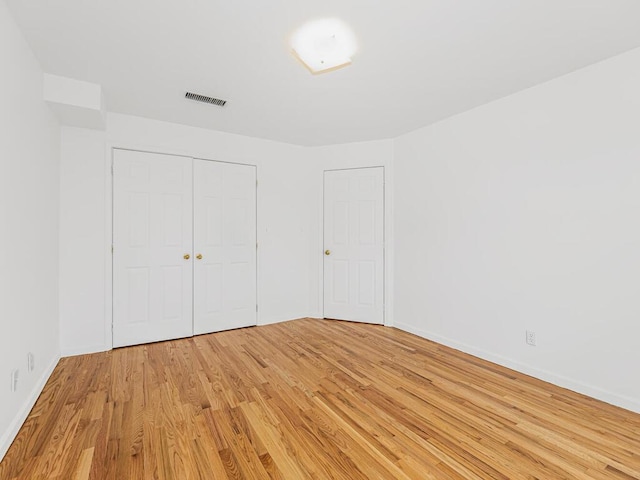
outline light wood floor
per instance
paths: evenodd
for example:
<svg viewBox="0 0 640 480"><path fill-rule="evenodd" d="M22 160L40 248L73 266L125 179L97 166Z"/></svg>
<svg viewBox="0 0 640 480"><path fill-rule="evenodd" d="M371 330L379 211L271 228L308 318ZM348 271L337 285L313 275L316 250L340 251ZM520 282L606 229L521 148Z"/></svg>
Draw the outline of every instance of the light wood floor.
<svg viewBox="0 0 640 480"><path fill-rule="evenodd" d="M559 388L397 330L376 326L307 319L123 349L105 353L62 359L0 467L0 479L118 479L312 479L531 479L640 478L640 416Z"/></svg>

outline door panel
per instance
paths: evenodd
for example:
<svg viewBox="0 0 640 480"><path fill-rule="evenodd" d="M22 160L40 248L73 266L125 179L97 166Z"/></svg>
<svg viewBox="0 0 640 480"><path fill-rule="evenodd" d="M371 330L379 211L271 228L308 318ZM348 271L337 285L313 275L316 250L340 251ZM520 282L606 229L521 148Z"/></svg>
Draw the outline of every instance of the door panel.
<svg viewBox="0 0 640 480"><path fill-rule="evenodd" d="M113 202L113 347L145 343L183 337L192 335L192 260L184 260L184 254L192 254L192 162L191 158L115 149L114 153Z"/></svg>
<svg viewBox="0 0 640 480"><path fill-rule="evenodd" d="M199 334L256 325L256 167L201 160L195 159L194 164L194 250L196 257L194 268L194 334Z"/></svg>
<svg viewBox="0 0 640 480"><path fill-rule="evenodd" d="M380 324L384 322L384 169L380 167L346 170L326 171L324 177L324 316L328 318Z"/></svg>

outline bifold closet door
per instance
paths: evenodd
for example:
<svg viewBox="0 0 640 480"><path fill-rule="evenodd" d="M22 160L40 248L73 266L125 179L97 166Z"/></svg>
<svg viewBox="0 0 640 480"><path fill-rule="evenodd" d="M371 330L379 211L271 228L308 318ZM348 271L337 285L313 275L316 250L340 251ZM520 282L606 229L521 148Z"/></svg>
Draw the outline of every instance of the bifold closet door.
<svg viewBox="0 0 640 480"><path fill-rule="evenodd" d="M256 167L195 159L194 167L194 335L256 325L257 321L256 304Z"/></svg>
<svg viewBox="0 0 640 480"><path fill-rule="evenodd" d="M113 171L113 343L115 347L192 336L192 234L193 230L192 181L192 158L123 150L114 150Z"/></svg>

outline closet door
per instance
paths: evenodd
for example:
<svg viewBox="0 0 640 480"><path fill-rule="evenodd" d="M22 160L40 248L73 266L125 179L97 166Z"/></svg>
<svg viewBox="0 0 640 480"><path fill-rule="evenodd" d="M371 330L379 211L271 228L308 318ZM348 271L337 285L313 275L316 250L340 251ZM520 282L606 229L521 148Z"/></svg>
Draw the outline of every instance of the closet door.
<svg viewBox="0 0 640 480"><path fill-rule="evenodd" d="M192 179L192 158L121 150L114 150L113 195L113 347L153 342L193 335L192 308L192 234L193 230Z"/></svg>
<svg viewBox="0 0 640 480"><path fill-rule="evenodd" d="M256 325L256 167L195 159L194 167L194 335Z"/></svg>

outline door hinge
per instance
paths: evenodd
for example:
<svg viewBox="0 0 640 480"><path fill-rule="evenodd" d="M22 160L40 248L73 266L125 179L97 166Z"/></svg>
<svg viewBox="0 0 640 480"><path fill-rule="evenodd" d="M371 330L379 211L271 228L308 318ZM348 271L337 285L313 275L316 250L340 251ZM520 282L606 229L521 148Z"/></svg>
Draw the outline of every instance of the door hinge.
<svg viewBox="0 0 640 480"><path fill-rule="evenodd" d="M111 164L111 174L113 177L114 173L114 166L115 165Z"/></svg>
<svg viewBox="0 0 640 480"><path fill-rule="evenodd" d="M258 306L256 303L256 312L258 312Z"/></svg>
<svg viewBox="0 0 640 480"><path fill-rule="evenodd" d="M111 252L113 255L114 251L114 246L112 243L111 248Z"/></svg>

